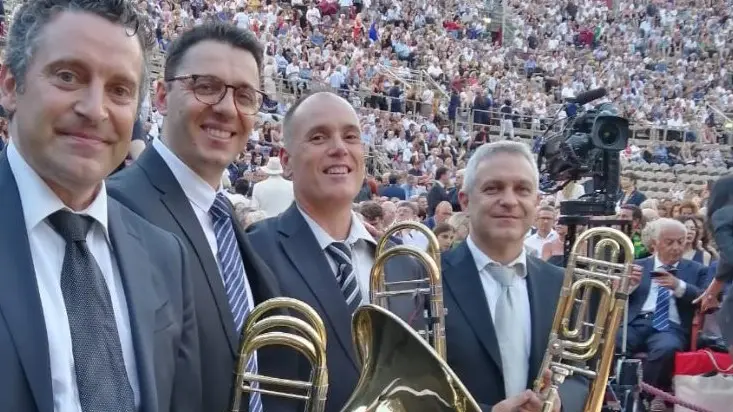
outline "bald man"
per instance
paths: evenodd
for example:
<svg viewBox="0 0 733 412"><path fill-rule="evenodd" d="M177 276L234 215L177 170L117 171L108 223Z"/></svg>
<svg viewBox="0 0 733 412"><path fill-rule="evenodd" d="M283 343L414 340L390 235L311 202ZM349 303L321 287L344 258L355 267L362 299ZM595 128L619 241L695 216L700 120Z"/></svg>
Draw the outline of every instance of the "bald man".
<svg viewBox="0 0 733 412"><path fill-rule="evenodd" d="M438 224L447 222L453 213L453 208L452 204L448 201L442 201L436 206L434 215L426 220L425 223L431 230Z"/></svg>

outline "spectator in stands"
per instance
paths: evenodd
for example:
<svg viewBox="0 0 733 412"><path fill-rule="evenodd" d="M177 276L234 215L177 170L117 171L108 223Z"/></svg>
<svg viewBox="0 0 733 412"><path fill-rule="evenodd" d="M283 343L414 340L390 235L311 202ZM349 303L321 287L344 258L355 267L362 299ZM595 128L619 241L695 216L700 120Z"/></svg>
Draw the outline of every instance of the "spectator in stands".
<svg viewBox="0 0 733 412"><path fill-rule="evenodd" d="M536 231L525 239L525 246L529 249L532 256L541 257L544 245L552 241L558 236L557 232L553 229L557 217L555 208L551 206L540 206L538 210L535 223Z"/></svg>
<svg viewBox="0 0 733 412"><path fill-rule="evenodd" d="M638 176L632 173L626 175L622 175L620 179L620 184L622 193L621 203L622 205L627 204L638 206L646 199L646 195L637 190Z"/></svg>
<svg viewBox="0 0 733 412"><path fill-rule="evenodd" d="M629 221L631 222L631 231L632 229L631 239L634 245L634 257L637 259L648 257L650 253L646 248L641 238L641 234L644 228L645 223L642 211L639 207L632 204L625 204L621 206L619 214L619 219Z"/></svg>
<svg viewBox="0 0 733 412"><path fill-rule="evenodd" d="M671 387L672 361L675 353L684 349L689 345L692 321L695 311L694 301L707 285L706 269L703 265L683 258L684 247L686 240L686 227L678 221L666 218L662 218L654 222L653 240L654 254L649 257L635 261L644 269L629 299L628 349L630 353L647 352L643 378L645 382L660 389L667 390ZM658 410L663 404L662 399L652 399L652 410Z"/></svg>
<svg viewBox="0 0 733 412"><path fill-rule="evenodd" d="M449 188L450 178L449 170L445 167L439 167L435 172L435 179L431 188L427 195L428 204L427 211L428 217L432 217L435 213L436 206L441 202L450 200L448 196L447 189Z"/></svg>
<svg viewBox="0 0 733 412"><path fill-rule="evenodd" d="M450 250L453 244L455 235L455 230L449 223L445 222L437 225L433 228L433 232L437 238L440 250L440 252L444 252Z"/></svg>
<svg viewBox="0 0 733 412"><path fill-rule="evenodd" d="M693 215L688 214L684 214L677 219L686 226L687 232L687 236L683 258L697 262L705 266L710 266L711 254L703 249L702 250L700 239L703 232L702 227L698 221Z"/></svg>
<svg viewBox="0 0 733 412"><path fill-rule="evenodd" d="M388 178L388 185L381 188L380 195L389 198L389 199L396 198L400 200L406 200L406 194L404 189L398 184L399 176L395 173L391 173Z"/></svg>
<svg viewBox="0 0 733 412"><path fill-rule="evenodd" d="M261 210L268 217L277 216L288 208L294 200L293 187L292 181L287 180L283 178L283 170L278 157L270 157L266 166L260 169L269 177L255 184L252 190L252 207Z"/></svg>

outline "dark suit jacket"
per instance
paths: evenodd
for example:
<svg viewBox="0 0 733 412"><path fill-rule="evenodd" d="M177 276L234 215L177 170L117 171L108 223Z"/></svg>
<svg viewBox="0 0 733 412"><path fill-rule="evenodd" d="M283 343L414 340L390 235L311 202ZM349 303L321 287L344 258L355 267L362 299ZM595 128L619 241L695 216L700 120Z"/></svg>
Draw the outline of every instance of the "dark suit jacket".
<svg viewBox="0 0 733 412"><path fill-rule="evenodd" d="M626 200L625 198L624 204L627 204L639 206L640 204L646 200L646 195L645 195L637 190L634 190L631 194Z"/></svg>
<svg viewBox="0 0 733 412"><path fill-rule="evenodd" d="M406 200L406 193L404 189L397 185L387 185L380 190L380 195L386 197L390 199L393 198L397 198L401 200Z"/></svg>
<svg viewBox="0 0 733 412"><path fill-rule="evenodd" d="M203 394L204 410L214 412L224 411L228 406L239 347L240 338L236 331L227 296L217 263L194 211L176 178L155 149L149 148L131 165L108 180L109 194L155 225L175 234L182 240L192 259L192 275L196 313L200 334L200 354L202 362ZM235 229L247 276L256 304L281 294L276 280L269 269L253 250L243 231L235 224ZM287 355L296 356L289 351L273 349L258 350L259 372L271 376L294 376L295 371L288 373ZM294 408L296 403L266 395L263 399L265 408Z"/></svg>
<svg viewBox="0 0 733 412"><path fill-rule="evenodd" d="M351 317L333 271L313 232L294 203L291 207L280 215L257 223L247 230L254 249L271 265L274 273L279 277L285 295L300 300L313 307L319 314L323 320L327 330L327 360L329 379L328 399L325 412L339 412L354 390L362 368L355 354L351 330ZM411 258L399 256L388 261L386 268L390 281L395 281L425 277L421 269ZM408 300L394 302L390 309L403 319L408 319L416 306ZM311 366L301 361L299 365L301 379L307 378ZM419 324L412 324L419 329Z"/></svg>
<svg viewBox="0 0 733 412"><path fill-rule="evenodd" d="M127 301L141 394L140 412L201 411L201 383L197 332L189 270L190 262L181 242L176 237L153 226L111 198L108 202L109 228L112 248L122 281ZM30 412L54 412L48 339L19 193L6 156L0 158L0 257L3 267L0 272L0 390L2 410Z"/></svg>
<svg viewBox="0 0 733 412"><path fill-rule="evenodd" d="M686 333L688 338L691 331L691 327L696 308L691 302L698 297L707 286L709 282L707 274L707 268L699 263L685 259L681 259L677 267L677 272L676 276L687 284L685 294L680 298L675 298L676 306L679 313L682 328ZM635 263L643 267L643 273L641 281L638 287L633 291L629 297L629 314L628 318L630 322L639 315L650 291L652 279L650 273L654 268L654 256L637 260Z"/></svg>
<svg viewBox="0 0 733 412"><path fill-rule="evenodd" d="M484 291L473 257L465 241L453 249L443 254L442 262L445 306L447 310L446 321L446 342L448 350L448 363L482 408L487 411L496 404L506 398L503 379L500 349ZM564 276L562 269L527 255L527 279L532 327L529 372L527 387L531 389L538 374L546 350ZM588 390L588 381L582 377L572 376L561 386L560 391L564 412L582 412Z"/></svg>
<svg viewBox="0 0 733 412"><path fill-rule="evenodd" d="M436 206L443 201L451 201L445 188L435 181L434 181L432 186L427 195L428 208L427 211L427 216L430 217L434 215Z"/></svg>

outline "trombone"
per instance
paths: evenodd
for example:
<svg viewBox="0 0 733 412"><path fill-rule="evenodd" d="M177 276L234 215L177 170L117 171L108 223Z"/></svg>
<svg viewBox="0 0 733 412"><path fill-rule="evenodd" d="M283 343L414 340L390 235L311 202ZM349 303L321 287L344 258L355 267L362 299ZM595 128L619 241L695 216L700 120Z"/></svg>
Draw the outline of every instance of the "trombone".
<svg viewBox="0 0 733 412"><path fill-rule="evenodd" d="M606 387L614 354L615 338L623 316L631 289L630 278L634 256L634 247L629 237L619 230L607 227L597 227L586 230L578 237L571 250L549 340L549 345L544 357L540 372L534 384L534 390L543 396L543 412L550 412L559 395L558 389L567 377L576 374L589 378L592 382L583 412L600 412L603 406ZM600 238L595 245L593 257L584 257L581 250L592 238ZM590 320L591 300L595 291L601 295L595 319ZM543 372L548 369L551 373L550 384L544 389ZM576 363L584 363L594 365L582 367ZM587 269L579 268L578 264L585 265Z"/></svg>
<svg viewBox="0 0 733 412"><path fill-rule="evenodd" d="M305 303L291 298L279 297L267 300L254 308L243 327L238 361L235 372L236 377L231 402L230 412L239 412L242 401L242 394L255 392L305 401L305 412L322 412L325 407L328 385L328 378L326 362L326 330L322 320L316 311ZM311 381L302 381L271 377L251 373L246 370L248 362L258 349L272 345L283 345L295 349L308 358L312 366ZM263 316L273 310L290 310L303 316L306 320L291 316L279 315ZM282 390L262 388L258 385L265 385L283 388L291 388L294 392L287 392ZM290 328L292 332L271 331L276 328Z"/></svg>
<svg viewBox="0 0 733 412"><path fill-rule="evenodd" d="M376 258L370 274L370 299L371 303L389 310L389 298L394 296L413 295L419 303L425 297L423 315L425 319L425 329L419 332L429 342L441 359L446 360L445 323L445 317L446 311L444 307L442 285L440 259L440 248L436 235L426 226L414 221L405 221L393 225L382 237L379 241L376 248ZM387 282L385 270L386 264L390 258L401 255L410 256L418 260L427 272L427 278L402 281ZM428 239L428 254L414 246L401 245L387 249L390 237L394 234L407 229L418 231Z"/></svg>

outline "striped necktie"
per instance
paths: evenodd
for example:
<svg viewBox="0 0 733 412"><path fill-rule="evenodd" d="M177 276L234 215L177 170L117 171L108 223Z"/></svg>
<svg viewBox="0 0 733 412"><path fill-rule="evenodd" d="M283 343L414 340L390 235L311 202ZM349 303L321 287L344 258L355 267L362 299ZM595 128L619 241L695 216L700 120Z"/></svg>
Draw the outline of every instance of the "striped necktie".
<svg viewBox="0 0 733 412"><path fill-rule="evenodd" d="M664 287L658 286L657 289L658 294L657 295L656 308L653 316L652 323L653 328L658 331L666 331L669 327L669 316L671 293L669 289ZM661 268L666 271L670 270L672 267L668 265L665 265Z"/></svg>
<svg viewBox="0 0 733 412"><path fill-rule="evenodd" d="M243 263L232 220L231 211L228 200L223 193L218 193L209 212L211 216L218 248L218 260L225 289L237 332L240 334L245 321L251 310L245 286L245 275ZM252 392L249 399L249 412L262 412L263 408L260 393ZM248 373L257 374L257 357L252 355L246 367ZM253 382L252 387L258 388L257 382Z"/></svg>
<svg viewBox="0 0 733 412"><path fill-rule="evenodd" d="M336 273L336 277L341 290L351 314L353 314L361 303L361 295L359 291L355 270L353 266L351 252L348 246L342 242L332 242L326 249L336 263L337 268Z"/></svg>

